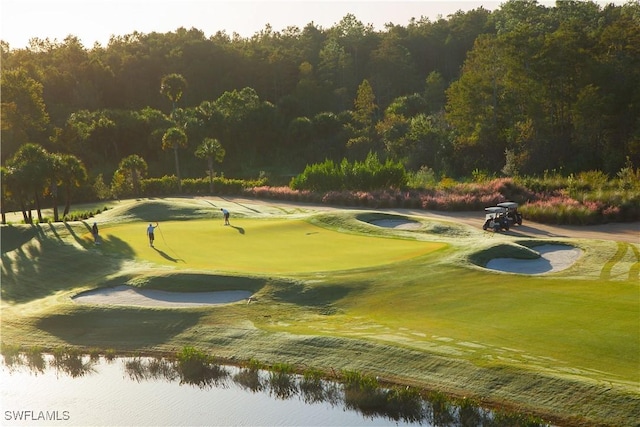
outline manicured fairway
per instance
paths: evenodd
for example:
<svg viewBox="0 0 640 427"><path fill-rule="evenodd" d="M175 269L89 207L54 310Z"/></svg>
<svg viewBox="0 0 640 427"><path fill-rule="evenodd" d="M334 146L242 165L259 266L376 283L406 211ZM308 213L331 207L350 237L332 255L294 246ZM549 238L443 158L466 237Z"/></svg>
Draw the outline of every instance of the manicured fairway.
<svg viewBox="0 0 640 427"><path fill-rule="evenodd" d="M372 237L338 232L319 227L302 220L288 219L249 219L241 218L233 222L231 226L224 226L217 220L170 221L161 223L155 234L156 240L153 248L149 247L145 232L147 223L130 223L107 228L102 232L106 245L111 241L117 240L129 246L137 259L181 268L247 272L252 273L299 273L361 268L389 264L428 254L446 246L446 244L393 238Z"/></svg>

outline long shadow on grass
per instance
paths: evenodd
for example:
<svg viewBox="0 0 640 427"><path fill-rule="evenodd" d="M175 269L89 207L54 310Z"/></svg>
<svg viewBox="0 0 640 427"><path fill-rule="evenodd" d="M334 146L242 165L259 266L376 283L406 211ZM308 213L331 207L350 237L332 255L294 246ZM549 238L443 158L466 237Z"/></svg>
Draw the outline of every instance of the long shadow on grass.
<svg viewBox="0 0 640 427"><path fill-rule="evenodd" d="M107 251L111 253L116 254L125 258L133 258L134 252L130 245L125 241L114 236L111 235L107 238L101 238L101 251ZM93 245L93 243L90 244Z"/></svg>
<svg viewBox="0 0 640 427"><path fill-rule="evenodd" d="M245 233L245 232L244 228L235 226L231 226L232 228L237 230L240 234L244 235Z"/></svg>
<svg viewBox="0 0 640 427"><path fill-rule="evenodd" d="M331 304L345 297L351 293L360 291L360 287L349 286L320 284L316 285L307 285L300 283L289 282L280 284L278 288L274 290L272 294L274 298L291 303L305 306L318 307L323 307Z"/></svg>
<svg viewBox="0 0 640 427"><path fill-rule="evenodd" d="M0 232L1 252L3 254L14 250L22 246L36 236L37 232L35 225L22 225L18 226L8 225L2 227Z"/></svg>
<svg viewBox="0 0 640 427"><path fill-rule="evenodd" d="M103 279L107 275L118 272L124 259L133 257L133 252L130 246L125 242L112 236L103 240L103 244L98 248L86 251L69 244L45 236L41 239L36 229L33 234L38 236L38 242L27 241L10 253L2 253L2 270L1 275L2 285L0 294L3 300L16 303L21 303L49 296L59 291L84 285L89 282ZM88 243L80 238L86 245L94 246L92 242ZM110 253L115 256L104 256Z"/></svg>
<svg viewBox="0 0 640 427"><path fill-rule="evenodd" d="M73 226L69 223L65 221L64 225L67 230L77 243L82 246L86 248L93 246L93 238L90 240L85 239L76 233L76 231ZM84 227L86 232L91 233L93 228L85 221L81 221L81 223ZM104 238L100 237L100 242L103 242Z"/></svg>
<svg viewBox="0 0 640 427"><path fill-rule="evenodd" d="M51 334L72 345L85 346L97 346L118 349L129 349L160 344L198 323L202 314L181 310L162 310L138 308L79 308L69 314L52 315L41 319L35 324L38 328Z"/></svg>
<svg viewBox="0 0 640 427"><path fill-rule="evenodd" d="M49 229L50 232L55 236L57 240L61 241L62 239L55 225L51 223L48 223Z"/></svg>
<svg viewBox="0 0 640 427"><path fill-rule="evenodd" d="M76 242L84 246L85 242L79 237L73 228L69 223L65 222L64 224L66 228L69 233L74 239Z"/></svg>
<svg viewBox="0 0 640 427"><path fill-rule="evenodd" d="M179 261L183 261L184 263L184 260L171 257L170 255L165 252L154 247L152 248L161 256L165 259L170 261L176 263Z"/></svg>

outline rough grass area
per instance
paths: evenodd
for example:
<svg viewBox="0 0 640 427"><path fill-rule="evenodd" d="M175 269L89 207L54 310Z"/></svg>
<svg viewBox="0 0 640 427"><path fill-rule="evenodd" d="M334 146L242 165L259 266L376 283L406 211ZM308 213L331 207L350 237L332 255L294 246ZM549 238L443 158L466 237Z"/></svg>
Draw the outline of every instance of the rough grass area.
<svg viewBox="0 0 640 427"><path fill-rule="evenodd" d="M370 220L381 219L380 213L364 211L323 212L214 198L121 201L94 219L101 225L102 245L94 245L87 222L48 225L15 225L2 227L2 345L51 349L66 345L82 349L114 349L121 352L173 352L188 345L233 361L259 360L269 364L283 363L330 372L347 369L401 383L474 398L489 405L529 411L561 425L635 425L640 416L640 379L639 292L640 250L636 244L594 240L544 239L531 240L508 234L494 235L460 225L408 216L403 218L422 224L414 230L395 230L371 225ZM168 291L251 290L256 297L253 302L183 309L77 305L70 297L87 290L124 284ZM503 274L478 267L494 257L535 258L533 247L542 243L579 246L584 255L568 270L540 276ZM149 247L145 234L146 222L160 220L155 249ZM231 208L231 226L223 226L219 207Z"/></svg>

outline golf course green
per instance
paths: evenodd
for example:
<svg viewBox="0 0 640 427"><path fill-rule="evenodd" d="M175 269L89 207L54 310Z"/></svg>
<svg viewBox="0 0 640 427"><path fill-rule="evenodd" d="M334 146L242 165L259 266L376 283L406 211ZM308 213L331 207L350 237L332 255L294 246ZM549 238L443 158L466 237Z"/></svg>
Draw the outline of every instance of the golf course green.
<svg viewBox="0 0 640 427"><path fill-rule="evenodd" d="M127 224L106 228L103 234L103 240L115 239L129 243L136 259L179 268L203 269L254 274L284 274L373 267L397 262L423 255L446 246L442 243L423 242L412 240L346 234L320 227L301 219L262 219L240 218L230 226L221 226L220 221L214 220L174 221L163 222L154 233L156 238L154 247L150 248L145 234L146 224Z"/></svg>
<svg viewBox="0 0 640 427"><path fill-rule="evenodd" d="M347 209L332 209L213 197L128 200L108 203L106 211L87 221L33 225L11 224L2 227L2 345L50 349L65 347L165 354L190 345L232 362L254 360L317 368L329 373L345 369L356 370L394 382L476 399L487 405L532 413L559 425L635 426L640 416L640 244L572 238L529 238L518 232L492 233L464 224L402 213ZM83 292L123 286L174 292L251 291L252 301L187 308L75 303L73 297ZM492 258L537 259L540 245L556 245L580 249L580 256L564 269L541 274L514 274L484 268ZM101 244L95 245L89 229L95 220L100 228ZM158 223L152 248L145 233L148 225ZM231 225L223 225L221 207L231 210ZM411 227L392 227L409 222Z"/></svg>

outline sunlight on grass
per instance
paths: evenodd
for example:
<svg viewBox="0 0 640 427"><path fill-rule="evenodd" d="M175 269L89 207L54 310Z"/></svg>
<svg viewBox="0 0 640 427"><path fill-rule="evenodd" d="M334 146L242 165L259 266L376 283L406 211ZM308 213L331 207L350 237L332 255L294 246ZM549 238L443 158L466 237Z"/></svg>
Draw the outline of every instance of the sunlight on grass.
<svg viewBox="0 0 640 427"><path fill-rule="evenodd" d="M260 220L243 218L235 220L231 226L223 226L218 221L204 220L163 222L157 230L154 248L149 247L145 234L145 224L126 224L103 229L106 241L114 237L131 245L134 255L138 259L179 268L213 269L220 271L241 271L255 273L294 273L327 271L368 267L393 263L428 254L446 246L445 244L399 239L350 235L318 227L301 220L281 219Z"/></svg>

